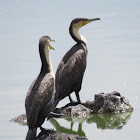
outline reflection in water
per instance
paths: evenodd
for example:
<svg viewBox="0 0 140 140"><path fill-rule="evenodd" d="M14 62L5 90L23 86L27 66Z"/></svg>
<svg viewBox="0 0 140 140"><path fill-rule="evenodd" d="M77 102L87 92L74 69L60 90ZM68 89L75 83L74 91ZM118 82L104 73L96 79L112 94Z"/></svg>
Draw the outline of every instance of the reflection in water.
<svg viewBox="0 0 140 140"><path fill-rule="evenodd" d="M85 138L85 134L83 130L82 129L82 123L79 123L78 128L78 130L76 131L72 130L74 122L73 123L70 118L69 121L71 121L71 127L69 128L62 126L58 123L56 119L52 118L50 120L51 124L55 127L57 131L64 133L71 134L76 134L80 136L84 136Z"/></svg>
<svg viewBox="0 0 140 140"><path fill-rule="evenodd" d="M122 129L124 125L126 125L128 120L130 119L132 112L125 112L121 113L117 113L101 114L96 114L92 115L84 121L87 121L85 122L92 124L90 123L95 123L97 124L97 128L104 129ZM71 124L70 128L65 127L60 125L56 119L52 118L51 117L50 121L54 127L55 127L57 131L64 133L73 134L77 134L77 135L86 137L84 131L82 129L82 122L80 121L78 126L78 130L76 131L74 131L72 130L73 126L74 123L72 118L65 118L66 120L71 122Z"/></svg>
<svg viewBox="0 0 140 140"><path fill-rule="evenodd" d="M122 129L123 126L126 125L127 121L130 119L132 112L124 112L120 113L116 113L104 114L100 114L96 115L98 114L92 116L92 117L87 120L87 123L95 123L97 124L97 128L106 129Z"/></svg>
<svg viewBox="0 0 140 140"><path fill-rule="evenodd" d="M71 123L70 128L69 128L64 125L65 126L60 125L57 119L51 118L49 120L51 123L56 129L58 131L62 133L72 134L76 134L77 135L86 137L86 135L83 127L83 131L82 128L82 122L85 122L90 124L95 123L96 123L98 129L122 129L124 125L126 125L129 119L131 118L132 112L123 112L121 113L116 113L100 114L94 114L89 116L85 118L73 117L69 117L63 118L66 120ZM26 115L21 115L18 117L11 120L15 122L16 122L20 124L25 125L26 119ZM74 131L73 128L74 122L79 122L79 123L77 131Z"/></svg>

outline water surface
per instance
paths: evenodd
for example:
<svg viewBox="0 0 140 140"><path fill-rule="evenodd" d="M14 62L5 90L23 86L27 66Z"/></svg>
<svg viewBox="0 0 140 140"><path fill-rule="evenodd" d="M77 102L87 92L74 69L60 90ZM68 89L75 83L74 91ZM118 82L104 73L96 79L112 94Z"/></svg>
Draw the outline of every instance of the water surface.
<svg viewBox="0 0 140 140"><path fill-rule="evenodd" d="M90 140L112 140L125 140L140 139L140 131L139 126L140 122L139 118L140 114L140 87L140 40L140 12L139 8L140 2L139 0L128 0L127 2L119 0L118 1L110 0L103 1L101 0L88 0L84 1L79 0L75 1L75 0L68 1L64 0L58 1L53 0L29 1L16 0L10 1L6 0L0 2L0 53L1 51L0 60L1 67L0 72L0 139L5 140L22 140L26 138L27 126L24 126L8 121L21 114L25 113L24 103L26 94L31 83L37 76L40 70L40 61L38 51L38 41L41 36L48 35L57 42L51 44L55 49L55 51L51 51L51 58L55 72L62 57L75 43L70 36L68 30L71 20L76 17L101 18L101 21L97 21L86 26L81 29L80 33L86 37L88 44L89 51L88 54L88 63L83 82L82 88L80 93L81 99L84 102L88 100L94 100L94 94L101 92L105 92L119 91L121 94L129 99L134 107L134 111L127 114L116 114L96 115L81 122L75 121L72 123L71 119L67 120L63 119L56 119L45 122L43 126L47 128L52 128L64 132L78 134L86 137ZM69 102L67 98L58 104L61 106Z"/></svg>

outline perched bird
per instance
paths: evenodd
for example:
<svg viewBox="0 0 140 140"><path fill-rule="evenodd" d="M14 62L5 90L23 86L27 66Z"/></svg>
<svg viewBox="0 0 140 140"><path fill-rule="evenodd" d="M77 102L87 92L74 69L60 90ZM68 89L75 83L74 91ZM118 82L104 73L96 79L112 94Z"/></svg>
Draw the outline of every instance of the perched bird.
<svg viewBox="0 0 140 140"><path fill-rule="evenodd" d="M84 73L86 68L87 62L87 58L88 48L86 38L81 35L78 32L80 28L89 23L98 20L100 20L100 18L89 19L85 18L75 18L71 23L69 28L69 32L72 38L77 42L64 56L58 66L55 77L55 83L56 89L55 98L56 106L58 102L67 96L69 96L70 102L73 102L72 97L71 99L70 94L74 91L76 95L77 99L77 100L80 104L81 102L79 95L79 91L81 90L81 86L83 78Z"/></svg>
<svg viewBox="0 0 140 140"><path fill-rule="evenodd" d="M27 124L29 128L28 132L27 133L26 140L36 140L36 137L37 127L41 127L46 117L48 117L49 114L51 110L50 109L50 105L52 102L52 98L54 95L54 75L49 53L51 49L55 49L50 45L51 40L52 41L50 37L48 36L44 36L40 38L39 43L39 51L42 64L41 70L38 76L32 83L29 89L26 97L25 104L27 119Z"/></svg>

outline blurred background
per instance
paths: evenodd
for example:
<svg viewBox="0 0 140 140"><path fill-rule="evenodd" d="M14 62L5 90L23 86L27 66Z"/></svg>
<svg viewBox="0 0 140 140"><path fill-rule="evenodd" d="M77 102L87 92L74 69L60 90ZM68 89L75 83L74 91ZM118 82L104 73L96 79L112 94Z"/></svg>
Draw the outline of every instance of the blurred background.
<svg viewBox="0 0 140 140"><path fill-rule="evenodd" d="M80 33L87 39L88 45L88 51L87 66L83 81L82 88L80 94L82 102L86 102L88 100L94 100L94 96L96 93L117 91L130 100L134 108L134 110L125 123L119 124L123 126L119 130L114 127L111 129L99 127L97 125L96 119L89 124L87 120L82 123L82 128L86 137L90 140L96 139L99 140L108 140L112 139L117 140L131 140L133 139L138 140L140 137L139 121L140 109L140 73L140 11L139 9L140 5L140 0L129 0L125 1L117 0L105 0L107 1L99 0L58 0L60 1L52 0L29 1L25 0L7 0L3 1L1 0L0 3L0 81L0 139L5 140L22 140L26 138L27 126L22 126L8 121L13 118L25 113L25 109L24 105L26 94L31 83L36 78L40 71L41 64L38 49L39 38L44 35L48 35L57 42L51 44L55 49L55 51L51 51L51 56L54 72L55 72L59 63L64 55L75 43L75 41L71 37L69 33L69 26L72 20L77 17L96 18L100 18L101 20L89 24L80 29ZM57 119L58 123L64 127L71 126L71 121L61 119ZM44 127L56 129L52 121L44 122ZM80 127L79 122L75 122L73 126L74 132ZM61 106L69 102L67 98L60 102L58 106ZM104 116L102 117L104 121Z"/></svg>

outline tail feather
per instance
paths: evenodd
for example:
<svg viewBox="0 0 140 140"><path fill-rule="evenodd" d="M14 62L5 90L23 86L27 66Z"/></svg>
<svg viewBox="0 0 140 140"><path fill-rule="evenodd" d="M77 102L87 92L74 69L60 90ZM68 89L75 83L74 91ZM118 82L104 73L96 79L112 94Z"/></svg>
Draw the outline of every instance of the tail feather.
<svg viewBox="0 0 140 140"><path fill-rule="evenodd" d="M59 102L59 100L53 100L53 102L52 102L50 107L48 116L47 120L49 120L52 115L50 114L54 114L53 113L56 107Z"/></svg>
<svg viewBox="0 0 140 140"><path fill-rule="evenodd" d="M52 113L54 111L56 107L59 102L60 101L56 98L58 97L53 96L49 102L50 103L47 103L43 110L43 112L42 112L44 116L48 118L51 111Z"/></svg>
<svg viewBox="0 0 140 140"><path fill-rule="evenodd" d="M55 99L51 106L50 112L53 112L58 104L59 102L59 100L57 99Z"/></svg>
<svg viewBox="0 0 140 140"><path fill-rule="evenodd" d="M32 128L34 129L29 129L27 133L26 139L24 140L36 140L36 138L37 128Z"/></svg>

